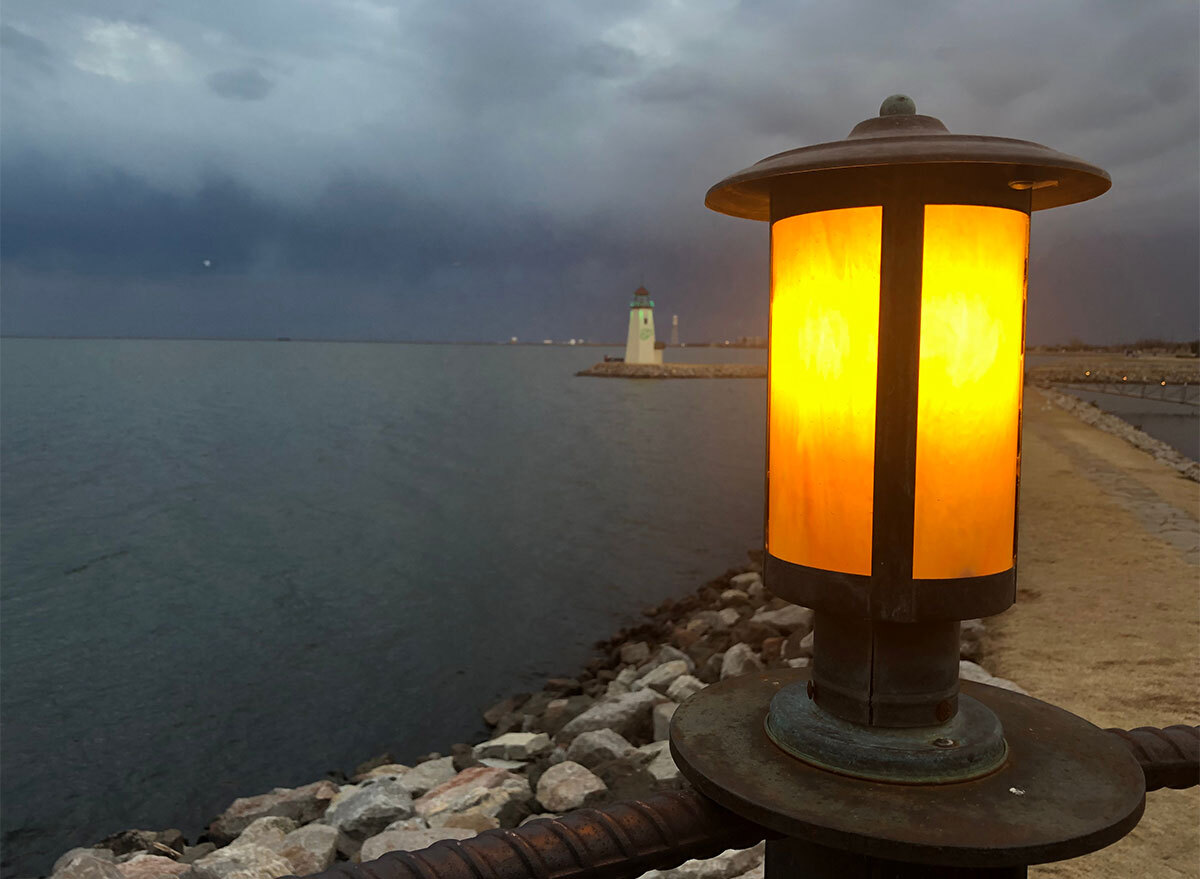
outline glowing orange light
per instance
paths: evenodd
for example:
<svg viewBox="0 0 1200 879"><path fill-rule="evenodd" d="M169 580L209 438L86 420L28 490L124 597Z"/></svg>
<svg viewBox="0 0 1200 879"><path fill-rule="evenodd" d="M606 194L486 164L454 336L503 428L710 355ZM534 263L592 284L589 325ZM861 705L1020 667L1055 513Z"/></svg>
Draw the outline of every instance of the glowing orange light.
<svg viewBox="0 0 1200 879"><path fill-rule="evenodd" d="M1086 371L1085 372L1085 376L1089 376L1091 375L1090 370Z"/></svg>
<svg viewBox="0 0 1200 879"><path fill-rule="evenodd" d="M1013 564L1015 513L1023 359L1025 268L1029 231L1029 215L1011 209L966 205L927 205L925 211L913 553L914 578L949 578L979 576L1008 570Z"/></svg>
<svg viewBox="0 0 1200 879"><path fill-rule="evenodd" d="M780 220L772 225L772 268L768 470L768 551L778 558L801 565L865 575L871 570L875 406L876 397L882 210L877 206L803 214Z"/></svg>

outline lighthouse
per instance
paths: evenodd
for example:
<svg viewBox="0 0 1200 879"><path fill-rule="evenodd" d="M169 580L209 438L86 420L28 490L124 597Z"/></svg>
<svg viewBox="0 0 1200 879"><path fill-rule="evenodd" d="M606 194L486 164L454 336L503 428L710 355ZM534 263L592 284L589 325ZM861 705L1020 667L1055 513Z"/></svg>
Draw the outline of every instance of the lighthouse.
<svg viewBox="0 0 1200 879"><path fill-rule="evenodd" d="M625 356L625 362L633 364L662 364L662 351L655 348L655 335L653 315L654 304L650 297L649 291L640 286L634 293L630 302L629 323Z"/></svg>

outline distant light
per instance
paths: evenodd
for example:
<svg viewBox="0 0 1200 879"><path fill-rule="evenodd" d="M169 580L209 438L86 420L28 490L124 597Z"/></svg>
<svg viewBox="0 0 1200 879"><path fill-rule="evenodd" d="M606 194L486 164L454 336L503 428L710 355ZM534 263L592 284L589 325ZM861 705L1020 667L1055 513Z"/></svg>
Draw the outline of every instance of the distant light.
<svg viewBox="0 0 1200 879"><path fill-rule="evenodd" d="M1164 380L1160 382L1161 387L1162 386L1166 386L1167 382Z"/></svg>
<svg viewBox="0 0 1200 879"><path fill-rule="evenodd" d="M1128 377L1127 375L1122 377L1122 381L1127 381Z"/></svg>
<svg viewBox="0 0 1200 879"><path fill-rule="evenodd" d="M1086 371L1085 372L1085 376L1090 376L1091 374L1090 370Z"/></svg>
<svg viewBox="0 0 1200 879"><path fill-rule="evenodd" d="M207 268L211 267L212 263L210 259L205 259L202 261L202 265Z"/></svg>

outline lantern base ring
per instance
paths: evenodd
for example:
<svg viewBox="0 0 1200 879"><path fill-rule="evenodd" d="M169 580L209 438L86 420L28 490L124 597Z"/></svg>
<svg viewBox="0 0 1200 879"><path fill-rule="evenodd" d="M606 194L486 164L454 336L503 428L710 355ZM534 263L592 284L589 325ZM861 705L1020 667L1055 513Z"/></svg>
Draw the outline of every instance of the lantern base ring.
<svg viewBox="0 0 1200 879"><path fill-rule="evenodd" d="M765 723L766 735L783 751L817 767L857 778L895 783L935 784L965 781L992 773L1002 766L1008 754L1001 723L994 713L982 703L966 695L960 696L957 716L938 726L911 728L872 727L846 721L825 711L809 696L808 684L794 683L781 688L771 700Z"/></svg>

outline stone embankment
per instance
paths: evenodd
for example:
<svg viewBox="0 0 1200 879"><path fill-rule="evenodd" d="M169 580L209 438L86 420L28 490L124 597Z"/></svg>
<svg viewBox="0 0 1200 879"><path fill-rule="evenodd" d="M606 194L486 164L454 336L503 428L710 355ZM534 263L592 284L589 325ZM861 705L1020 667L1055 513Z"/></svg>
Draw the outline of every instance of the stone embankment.
<svg viewBox="0 0 1200 879"><path fill-rule="evenodd" d="M739 364L731 363L709 364L666 363L662 364L636 364L606 361L576 373L577 376L631 378L681 379L688 378L765 378L767 374L767 366L759 364Z"/></svg>
<svg viewBox="0 0 1200 879"><path fill-rule="evenodd" d="M1174 469L1187 479L1200 483L1200 465L1171 446L1153 437L1126 421L1101 409L1093 404L1049 387L1041 387L1041 392L1054 403L1072 414L1085 423L1121 438L1135 447L1149 454L1158 461Z"/></svg>
<svg viewBox="0 0 1200 879"><path fill-rule="evenodd" d="M148 879L159 876L192 879L265 879L318 872L339 861L367 862L389 851L421 849L441 839L462 839L478 832L684 786L667 746L669 723L677 705L715 681L763 669L808 666L812 648L812 611L773 597L762 585L760 560L752 555L751 565L729 571L680 600L668 600L643 612L647 620L595 645L600 653L576 676L550 679L540 692L515 694L488 708L483 715L493 733L486 742L452 745L447 754L432 753L403 764L384 754L357 767L349 778L327 779L235 800L192 846L178 830L129 830L62 856L54 866L53 879ZM656 879L756 879L763 874L761 845L645 876ZM981 657L983 625L970 620L962 626L961 677L1016 689L1013 683L993 677L976 664Z"/></svg>

